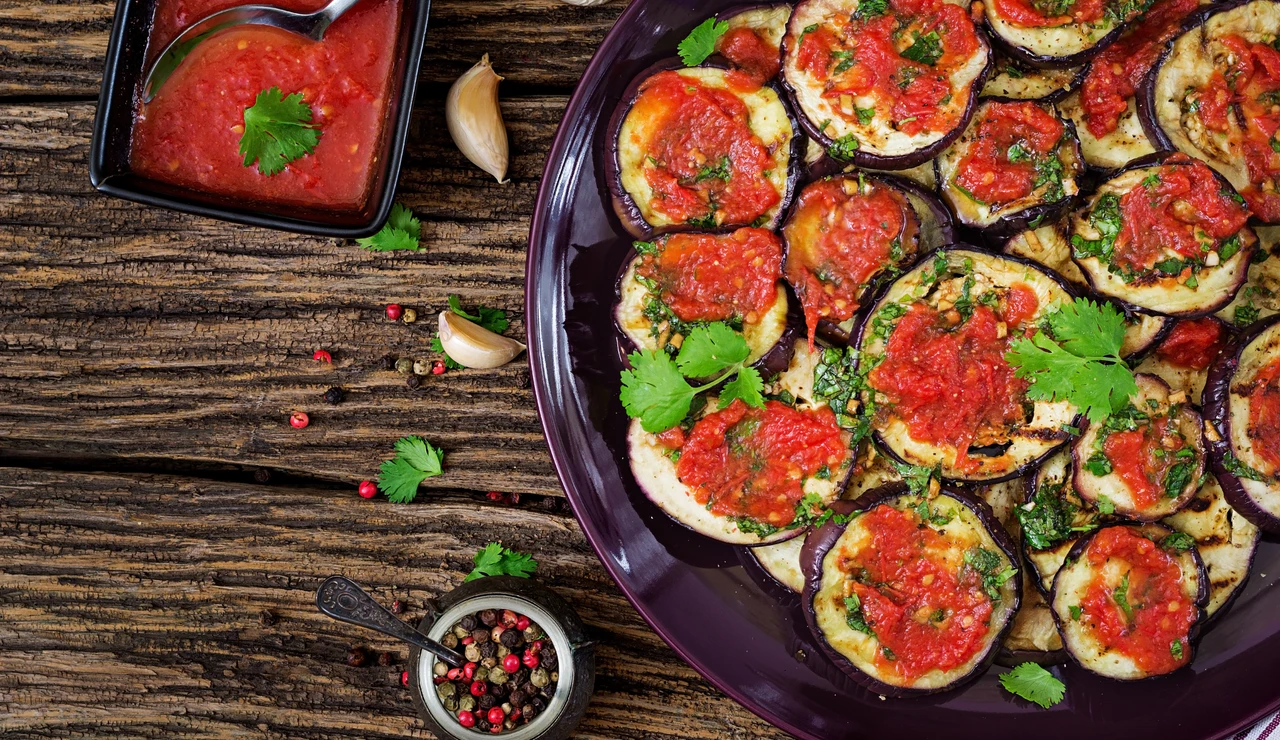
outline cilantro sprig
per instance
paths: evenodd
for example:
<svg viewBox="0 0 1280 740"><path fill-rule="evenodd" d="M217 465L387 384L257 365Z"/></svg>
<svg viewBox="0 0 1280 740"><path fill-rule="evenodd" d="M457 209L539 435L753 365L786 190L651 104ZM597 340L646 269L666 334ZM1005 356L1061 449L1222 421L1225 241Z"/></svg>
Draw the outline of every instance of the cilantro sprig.
<svg viewBox="0 0 1280 740"><path fill-rule="evenodd" d="M1061 702L1065 695L1065 685L1051 673L1038 664L1028 662L1019 665L1012 670L998 676L1004 690L1047 709Z"/></svg>
<svg viewBox="0 0 1280 740"><path fill-rule="evenodd" d="M746 365L750 350L744 338L722 321L698 326L688 334L674 360L663 350L646 350L631 353L628 359L632 368L621 372L621 401L629 416L640 419L644 431L658 433L676 426L688 415L693 399L700 393L720 386L719 408L725 408L736 398L753 407L763 407L763 381L758 371ZM714 376L713 380L694 387L687 380Z"/></svg>
<svg viewBox="0 0 1280 740"><path fill-rule="evenodd" d="M509 327L510 323L504 310L479 306L474 308L474 313L469 312L462 308L459 296L450 294L448 298L448 307L454 314L469 320L486 329L495 333L501 334ZM442 343L438 336L434 336L430 343L432 351L443 354L447 369L452 370L464 368L456 362L445 353Z"/></svg>
<svg viewBox="0 0 1280 740"><path fill-rule="evenodd" d="M1087 299L1077 299L1046 316L1038 332L1031 337L1019 337L1012 344L1005 358L1015 369L1017 375L1030 381L1027 396L1034 401L1068 401L1085 413L1091 422L1099 422L1113 412L1122 408L1137 391L1133 373L1120 355L1125 333L1124 317L1113 305L1095 303Z"/></svg>
<svg viewBox="0 0 1280 740"><path fill-rule="evenodd" d="M301 92L285 96L278 87L272 87L258 94L253 105L245 109L243 116L244 129L238 150L244 158L243 165L249 168L256 160L258 171L263 175L272 176L284 170L287 164L313 152L321 136L321 130L311 122L312 110L304 101Z"/></svg>
<svg viewBox="0 0 1280 740"><path fill-rule="evenodd" d="M496 542L491 542L474 555L475 568L463 579L467 582L488 576L506 575L527 578L537 569L538 563L528 554L508 549Z"/></svg>
<svg viewBox="0 0 1280 740"><path fill-rule="evenodd" d="M380 231L372 236L356 239L360 247L371 251L415 251L420 249L421 222L410 209L399 203L395 203L386 222Z"/></svg>
<svg viewBox="0 0 1280 740"><path fill-rule="evenodd" d="M382 462L378 479L378 487L392 503L409 503L416 497L420 483L427 478L442 475L443 452L421 437L415 436L407 436L395 442L396 458Z"/></svg>
<svg viewBox="0 0 1280 740"><path fill-rule="evenodd" d="M715 45L719 38L729 30L729 23L721 21L717 21L715 17L710 17L694 28L678 45L678 52L684 64L690 67L700 64L715 52Z"/></svg>

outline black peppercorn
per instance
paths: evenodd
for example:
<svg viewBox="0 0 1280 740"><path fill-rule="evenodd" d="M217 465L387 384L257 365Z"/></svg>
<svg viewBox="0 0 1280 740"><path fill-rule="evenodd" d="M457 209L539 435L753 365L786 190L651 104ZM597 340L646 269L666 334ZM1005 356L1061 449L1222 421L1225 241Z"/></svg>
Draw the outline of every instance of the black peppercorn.
<svg viewBox="0 0 1280 740"><path fill-rule="evenodd" d="M331 405L336 405L342 402L344 398L344 391L338 387L331 387L325 392L324 397L325 402Z"/></svg>
<svg viewBox="0 0 1280 740"><path fill-rule="evenodd" d="M478 621L474 615L468 614L460 619L459 623L466 631L474 631L477 627Z"/></svg>
<svg viewBox="0 0 1280 740"><path fill-rule="evenodd" d="M538 716L540 710L533 704L523 706L522 713L526 722L530 722Z"/></svg>
<svg viewBox="0 0 1280 740"><path fill-rule="evenodd" d="M382 370L391 371L395 369L397 358L391 354L386 354L380 360L380 367Z"/></svg>
<svg viewBox="0 0 1280 740"><path fill-rule="evenodd" d="M511 692L509 696L509 702L514 706L522 706L526 698L526 694L518 689Z"/></svg>
<svg viewBox="0 0 1280 740"><path fill-rule="evenodd" d="M490 687L489 692L495 699L500 701L505 700L509 693L510 689L508 684L492 684Z"/></svg>
<svg viewBox="0 0 1280 740"><path fill-rule="evenodd" d="M531 700L531 704L537 711L545 711L547 704L547 700L540 696L536 696Z"/></svg>
<svg viewBox="0 0 1280 740"><path fill-rule="evenodd" d="M514 684L518 686L527 683L530 677L530 669L521 667L516 673L512 674L512 680Z"/></svg>
<svg viewBox="0 0 1280 740"><path fill-rule="evenodd" d="M496 658L498 651L498 646L490 640L480 644L479 651L482 658Z"/></svg>
<svg viewBox="0 0 1280 740"><path fill-rule="evenodd" d="M349 649L347 653L346 662L348 666L357 667L363 666L367 663L369 658L368 651L362 647L357 646Z"/></svg>
<svg viewBox="0 0 1280 740"><path fill-rule="evenodd" d="M509 649L514 650L523 643L523 638L517 630L509 629L502 632L500 639L501 644Z"/></svg>
<svg viewBox="0 0 1280 740"><path fill-rule="evenodd" d="M527 695L534 695L538 693L538 688L531 682L526 682L520 687L523 692Z"/></svg>
<svg viewBox="0 0 1280 740"><path fill-rule="evenodd" d="M496 611L491 609L481 610L478 615L480 621L484 626L492 628L494 626L498 623L498 615Z"/></svg>
<svg viewBox="0 0 1280 740"><path fill-rule="evenodd" d="M473 630L472 635L473 640L478 646L489 642L490 638L490 632L482 627L478 627Z"/></svg>
<svg viewBox="0 0 1280 740"><path fill-rule="evenodd" d="M483 711L485 711L497 705L497 701L491 694L487 693L479 697L478 702L478 708Z"/></svg>
<svg viewBox="0 0 1280 740"><path fill-rule="evenodd" d="M421 378L417 375L412 374L407 377L406 381L406 385L411 389L417 389L421 384Z"/></svg>
<svg viewBox="0 0 1280 740"><path fill-rule="evenodd" d="M388 652L382 652L378 658L378 664L382 666L390 666L394 664L394 656Z"/></svg>
<svg viewBox="0 0 1280 740"><path fill-rule="evenodd" d="M544 653L539 657L541 658L540 665L550 671L555 670L558 666L558 659L555 653L551 652L548 656L544 649Z"/></svg>
<svg viewBox="0 0 1280 740"><path fill-rule="evenodd" d="M482 732L485 732L489 730L491 725L487 720L483 718L476 719L475 729Z"/></svg>

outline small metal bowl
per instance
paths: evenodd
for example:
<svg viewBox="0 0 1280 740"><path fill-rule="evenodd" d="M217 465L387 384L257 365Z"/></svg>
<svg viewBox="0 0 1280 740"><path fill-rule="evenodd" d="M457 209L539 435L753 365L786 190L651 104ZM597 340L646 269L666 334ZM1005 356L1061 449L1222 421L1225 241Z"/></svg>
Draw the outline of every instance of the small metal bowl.
<svg viewBox="0 0 1280 740"><path fill-rule="evenodd" d="M436 600L436 610L419 624L418 630L438 641L461 617L486 609L509 609L523 614L540 626L556 650L558 679L556 691L548 705L533 721L497 735L463 727L441 702L433 681L436 658L415 647L410 654L408 673L414 704L427 728L438 736L466 740L500 737L506 740L559 740L569 737L581 719L593 692L595 675L594 644L586 639L583 623L570 605L552 591L530 580L506 576L494 576L466 583Z"/></svg>

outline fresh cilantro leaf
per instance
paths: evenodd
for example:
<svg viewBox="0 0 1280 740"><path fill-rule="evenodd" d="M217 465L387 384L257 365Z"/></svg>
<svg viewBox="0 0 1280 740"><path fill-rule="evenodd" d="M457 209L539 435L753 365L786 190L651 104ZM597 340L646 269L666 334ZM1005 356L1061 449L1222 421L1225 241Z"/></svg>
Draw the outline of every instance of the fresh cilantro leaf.
<svg viewBox="0 0 1280 740"><path fill-rule="evenodd" d="M1005 690L1015 695L1039 705L1047 709L1061 702L1065 695L1065 685L1042 666L1030 662L1021 664L1012 670L999 675L1000 683Z"/></svg>
<svg viewBox="0 0 1280 740"><path fill-rule="evenodd" d="M502 333L508 328L510 323L506 316L506 312L502 310L483 307L477 307L474 313L470 313L461 308L459 296L451 295L447 299L450 310L454 313L475 323L483 328L496 333Z"/></svg>
<svg viewBox="0 0 1280 740"><path fill-rule="evenodd" d="M985 592L994 601L1001 601L1001 589L1005 582L1018 573L1017 568L1010 566L1000 569L1004 562L1000 555L996 552L982 547L974 547L965 552L964 562L980 575Z"/></svg>
<svg viewBox="0 0 1280 740"><path fill-rule="evenodd" d="M476 554L473 561L475 566L463 581L467 582L486 576L508 575L527 579L538 567L538 563L528 554L510 550L495 542L491 542Z"/></svg>
<svg viewBox="0 0 1280 740"><path fill-rule="evenodd" d="M934 66L943 54L943 50L938 32L933 30L923 34L916 33L914 42L900 53L901 57L929 66Z"/></svg>
<svg viewBox="0 0 1280 740"><path fill-rule="evenodd" d="M860 0L854 14L854 18L859 19L866 19L880 16L888 13L888 0Z"/></svg>
<svg viewBox="0 0 1280 740"><path fill-rule="evenodd" d="M1040 331L1032 337L1018 337L1005 357L1015 369L1017 375L1030 381L1027 395L1031 400L1068 401L1086 414L1091 421L1099 422L1113 411L1122 407L1137 390L1132 372L1119 355L1124 335L1123 316L1110 304L1096 304L1086 299L1077 299L1045 317L1048 331Z"/></svg>
<svg viewBox="0 0 1280 740"><path fill-rule="evenodd" d="M715 52L715 47L717 40L729 30L729 24L711 17L707 19L692 30L687 37L678 44L678 52L684 64L691 67L700 64Z"/></svg>
<svg viewBox="0 0 1280 740"><path fill-rule="evenodd" d="M828 149L828 154L834 158L845 161L850 161L855 155L860 146L860 143L853 133L849 133L835 140Z"/></svg>
<svg viewBox="0 0 1280 740"><path fill-rule="evenodd" d="M1130 584L1130 574L1126 573L1117 587L1112 592L1112 597L1117 605L1125 615L1128 623L1132 623L1134 619L1134 610L1128 600L1128 592Z"/></svg>
<svg viewBox="0 0 1280 740"><path fill-rule="evenodd" d="M693 398L697 391L687 382L675 363L664 351L645 350L632 353L628 358L633 369L622 371L621 400L629 416L641 419L643 430L653 433L662 432L676 425L687 415Z"/></svg>
<svg viewBox="0 0 1280 740"><path fill-rule="evenodd" d="M728 156L724 156L713 166L708 164L699 169L694 178L694 183L698 183L710 179L716 179L727 182L731 179L731 161Z"/></svg>
<svg viewBox="0 0 1280 740"><path fill-rule="evenodd" d="M379 232L370 237L361 238L356 240L361 247L373 251L411 251L420 249L420 221L408 208L397 202L393 206L388 220Z"/></svg>
<svg viewBox="0 0 1280 740"><path fill-rule="evenodd" d="M1184 652L1182 642L1182 638L1177 638L1170 642L1170 653L1175 659L1180 660L1184 657Z"/></svg>
<svg viewBox="0 0 1280 740"><path fill-rule="evenodd" d="M1031 548L1039 550L1047 549L1070 538L1074 532L1074 518L1078 510L1063 494L1066 485L1062 482L1041 484L1033 496L1031 509L1021 506L1015 509L1026 542Z"/></svg>
<svg viewBox="0 0 1280 740"><path fill-rule="evenodd" d="M733 330L725 323L718 322L698 326L686 336L681 346L677 361L680 372L689 377L707 377L721 372L744 361L750 353L750 348L743 336Z"/></svg>
<svg viewBox="0 0 1280 740"><path fill-rule="evenodd" d="M283 170L287 164L313 152L321 136L319 128L310 122L312 118L311 107L304 103L302 93L294 93L286 97L278 87L272 87L257 94L254 104L245 110L243 116L244 131L240 139L239 152L244 158L243 165L248 167L257 162L258 172L271 177Z"/></svg>
<svg viewBox="0 0 1280 740"><path fill-rule="evenodd" d="M1096 503L1096 507L1099 513L1103 515L1111 515L1115 513L1115 505L1106 495L1099 495Z"/></svg>
<svg viewBox="0 0 1280 740"><path fill-rule="evenodd" d="M1228 452L1224 457L1222 462L1227 471L1239 478L1244 478L1260 482L1268 482L1270 477L1245 463L1232 453Z"/></svg>
<svg viewBox="0 0 1280 740"><path fill-rule="evenodd" d="M378 488L394 503L409 503L416 497L419 485L426 478L442 475L443 453L421 437L409 436L395 442L396 458L382 462L378 479Z"/></svg>
<svg viewBox="0 0 1280 740"><path fill-rule="evenodd" d="M1083 613L1083 609L1078 605L1070 605L1069 608L1071 619L1074 621L1080 621Z"/></svg>
<svg viewBox="0 0 1280 740"><path fill-rule="evenodd" d="M1175 531L1163 538L1160 543L1161 547L1167 550L1175 552L1182 552L1192 549L1196 544L1194 538L1183 532L1177 532Z"/></svg>
<svg viewBox="0 0 1280 740"><path fill-rule="evenodd" d="M940 468L931 468L903 463L890 459L891 463L908 487L910 491L916 494L923 494L928 491L931 479L935 474L941 476Z"/></svg>
<svg viewBox="0 0 1280 740"><path fill-rule="evenodd" d="M859 598L856 593L844 598L843 602L846 609L846 623L849 628L853 630L865 633L874 637L875 632L866 620Z"/></svg>
<svg viewBox="0 0 1280 740"><path fill-rule="evenodd" d="M762 406L764 402L762 394L763 388L763 381L758 371L751 367L743 367L737 374L735 378L723 386L720 393L718 406L722 409L726 407L735 400L741 400L749 406L758 407Z"/></svg>
<svg viewBox="0 0 1280 740"><path fill-rule="evenodd" d="M1085 461L1084 466L1091 474L1097 477L1104 477L1111 474L1113 470L1113 466L1110 459L1102 452L1095 452Z"/></svg>

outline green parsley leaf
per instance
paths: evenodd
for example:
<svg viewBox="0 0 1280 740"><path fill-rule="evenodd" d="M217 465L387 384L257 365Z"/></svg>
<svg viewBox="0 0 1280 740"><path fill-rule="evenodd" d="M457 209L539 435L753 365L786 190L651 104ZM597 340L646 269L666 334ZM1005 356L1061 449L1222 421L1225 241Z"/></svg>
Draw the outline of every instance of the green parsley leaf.
<svg viewBox="0 0 1280 740"><path fill-rule="evenodd" d="M673 360L662 350L644 350L630 354L628 359L633 369L622 371L621 400L629 416L641 419L643 430L652 433L659 433L676 425L688 414L691 403L697 391L689 385Z"/></svg>
<svg viewBox="0 0 1280 740"><path fill-rule="evenodd" d="M943 54L943 50L939 34L935 31L930 31L924 34L916 33L914 42L900 53L901 57L929 66L934 66Z"/></svg>
<svg viewBox="0 0 1280 740"><path fill-rule="evenodd" d="M462 309L459 297L451 294L448 298L448 305L451 311L457 315L472 321L481 327L499 334L503 332L509 327L510 323L506 316L506 312L502 310L483 307L477 307L474 313L470 313Z"/></svg>
<svg viewBox="0 0 1280 740"><path fill-rule="evenodd" d="M382 462L378 479L378 487L392 503L409 503L416 497L420 483L427 478L442 475L443 453L419 436L407 436L395 442L396 458Z"/></svg>
<svg viewBox="0 0 1280 740"><path fill-rule="evenodd" d="M319 128L310 122L312 118L311 107L304 103L302 93L294 93L286 97L278 87L272 87L257 94L254 104L245 110L243 115L244 131L240 139L239 152L244 158L243 165L248 167L257 162L258 172L271 177L283 170L287 164L313 152L321 135Z"/></svg>
<svg viewBox="0 0 1280 740"><path fill-rule="evenodd" d="M537 569L538 563L528 554L510 550L496 542L491 542L478 552L473 559L475 567L465 578L464 583L483 577L505 575L527 578Z"/></svg>
<svg viewBox="0 0 1280 740"><path fill-rule="evenodd" d="M735 400L741 400L749 406L756 407L762 406L764 402L762 394L763 388L763 380L756 368L748 367L743 367L737 374L735 378L723 386L719 396L718 407L721 409L725 408Z"/></svg>
<svg viewBox="0 0 1280 740"><path fill-rule="evenodd" d="M729 30L729 24L711 17L707 19L692 30L687 37L678 44L678 52L684 64L691 67L700 64L715 52L715 47L717 40Z"/></svg>
<svg viewBox="0 0 1280 740"><path fill-rule="evenodd" d="M856 19L866 19L880 16L888 13L888 0L859 0L858 4L853 17Z"/></svg>
<svg viewBox="0 0 1280 740"><path fill-rule="evenodd" d="M1031 400L1068 401L1084 412L1091 421L1100 421L1113 411L1122 407L1137 390L1133 374L1120 355L1125 331L1123 316L1111 304L1097 304L1087 299L1077 299L1046 316L1047 331L1040 331L1033 337L1018 337L1005 357L1019 376L1030 380L1028 396Z"/></svg>
<svg viewBox="0 0 1280 740"><path fill-rule="evenodd" d="M1175 552L1182 552L1192 549L1196 544L1194 538L1183 532L1177 532L1175 531L1165 537L1160 541L1160 545L1163 549Z"/></svg>
<svg viewBox="0 0 1280 740"><path fill-rule="evenodd" d="M856 594L844 598L843 602L846 609L846 623L850 629L870 635L875 637L874 631L867 621L862 610L860 599Z"/></svg>
<svg viewBox="0 0 1280 740"><path fill-rule="evenodd" d="M725 323L718 322L698 326L687 335L680 349L677 362L680 371L687 377L706 377L723 371L744 361L750 353L750 348L743 336L732 329Z"/></svg>
<svg viewBox="0 0 1280 740"><path fill-rule="evenodd" d="M1125 615L1128 623L1132 623L1134 619L1134 610L1128 600L1128 592L1130 584L1130 574L1126 573L1120 583L1112 592L1112 597L1117 605Z"/></svg>
<svg viewBox="0 0 1280 740"><path fill-rule="evenodd" d="M373 251L414 251L420 249L420 220L406 207L397 202L392 208L389 218L380 231L370 237L360 238L356 240L361 247Z"/></svg>
<svg viewBox="0 0 1280 740"><path fill-rule="evenodd" d="M1074 518L1079 509L1064 496L1066 484L1060 481L1055 483L1046 482L1037 489L1032 499L1030 509L1021 506L1014 508L1026 542L1032 549L1043 550L1049 548L1072 537L1075 532Z"/></svg>
<svg viewBox="0 0 1280 740"><path fill-rule="evenodd" d="M1021 664L1012 670L999 675L1000 683L1005 690L1015 695L1039 705L1047 709L1061 702L1065 695L1065 685L1042 666L1030 662Z"/></svg>

